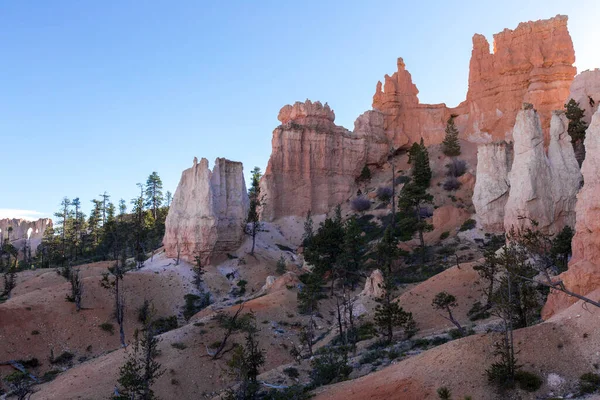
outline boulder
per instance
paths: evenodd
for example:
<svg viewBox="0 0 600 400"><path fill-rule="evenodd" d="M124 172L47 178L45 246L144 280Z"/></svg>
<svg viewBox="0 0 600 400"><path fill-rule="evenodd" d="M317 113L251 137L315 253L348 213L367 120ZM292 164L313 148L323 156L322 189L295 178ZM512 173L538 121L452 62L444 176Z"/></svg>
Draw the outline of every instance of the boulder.
<svg viewBox="0 0 600 400"><path fill-rule="evenodd" d="M579 103L579 107L584 110L584 115L583 120L589 125L591 121L593 114L597 111L600 104L600 69L588 70L582 72L576 76L571 85L570 90L569 97L566 101L572 98Z"/></svg>
<svg viewBox="0 0 600 400"><path fill-rule="evenodd" d="M184 260L193 261L195 256L200 256L205 264L214 256L236 250L244 238L243 225L248 213L249 202L244 179L242 163L230 161L223 158L217 158L213 170L209 169L208 160L203 158L199 164L195 157L193 166L182 173L182 177L176 190L166 220L164 243L167 256L175 258L179 255Z"/></svg>

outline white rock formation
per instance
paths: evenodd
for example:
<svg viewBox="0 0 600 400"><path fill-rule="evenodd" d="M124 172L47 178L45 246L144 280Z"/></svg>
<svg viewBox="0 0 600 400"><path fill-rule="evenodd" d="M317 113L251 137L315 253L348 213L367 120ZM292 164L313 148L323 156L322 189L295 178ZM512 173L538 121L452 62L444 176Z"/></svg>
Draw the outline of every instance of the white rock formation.
<svg viewBox="0 0 600 400"><path fill-rule="evenodd" d="M201 256L204 263L208 263L213 256L237 249L241 243L244 235L242 227L248 211L249 202L243 175L243 167L241 163L227 160L223 158L217 158L212 173L209 169L208 160L203 158L199 164L195 157L193 167L184 171L174 195L166 221L166 232L163 242L168 257L180 257L185 260L193 261L195 256Z"/></svg>
<svg viewBox="0 0 600 400"><path fill-rule="evenodd" d="M505 207L504 226L506 230L510 230L512 226L518 227L528 224L530 219L537 221L541 229L547 230L553 222L554 211L552 193L552 179L549 162L544 149L544 138L539 118L536 112L530 104L524 104L523 109L517 114L516 123L513 131L514 145L514 160L509 174L510 190L508 200Z"/></svg>
<svg viewBox="0 0 600 400"><path fill-rule="evenodd" d="M544 136L537 113L530 104L524 104L516 119L513 135L515 141L511 156L510 146L504 143L483 145L478 148L478 161L477 178L474 190L473 201L478 216L485 231L494 232L508 231L512 227L518 228L529 224L531 220L535 220L543 231L550 233L558 233L565 225L574 226L576 197L581 184L582 178L567 131L568 121L562 111L553 111L550 130L550 141L547 155L544 146Z"/></svg>
<svg viewBox="0 0 600 400"><path fill-rule="evenodd" d="M497 143L485 144L478 146L477 159L477 169L476 182L474 187L473 202L478 217L485 231L498 233L504 231L504 210L508 197L510 186L508 177L512 162L512 146L504 142Z"/></svg>
<svg viewBox="0 0 600 400"><path fill-rule="evenodd" d="M365 296L373 298L381 298L386 293L383 287L384 279L381 270L377 269L376 268L366 280L364 289L360 294L361 296Z"/></svg>

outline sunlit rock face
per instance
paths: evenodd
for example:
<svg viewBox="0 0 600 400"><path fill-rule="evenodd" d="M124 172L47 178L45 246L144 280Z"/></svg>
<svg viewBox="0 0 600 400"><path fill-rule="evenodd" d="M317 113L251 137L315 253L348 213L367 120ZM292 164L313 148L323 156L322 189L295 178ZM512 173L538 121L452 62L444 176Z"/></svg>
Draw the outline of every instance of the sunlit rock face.
<svg viewBox="0 0 600 400"><path fill-rule="evenodd" d="M571 85L570 90L569 99L573 99L578 102L580 107L584 110L584 115L583 119L589 126L593 115L598 110L600 103L600 69L596 69L592 70L587 70L580 73L576 76Z"/></svg>
<svg viewBox="0 0 600 400"><path fill-rule="evenodd" d="M30 221L22 219L11 219L7 218L5 219L0 219L0 229L1 231L0 235L4 239L8 237L8 228L12 226L12 231L10 234L11 241L22 239L26 239L28 230L31 229L30 239L41 239L47 227L52 226L52 220L47 218L38 219L37 221Z"/></svg>
<svg viewBox="0 0 600 400"><path fill-rule="evenodd" d="M242 227L248 212L249 202L244 179L242 163L230 161L223 158L217 158L212 172L209 168L208 160L203 158L199 163L194 158L194 166L182 172L182 177L176 190L166 220L166 233L163 241L167 255L171 257L180 256L183 260L193 261L195 256L200 256L205 264L211 261L211 257L236 250L242 242L244 233Z"/></svg>
<svg viewBox="0 0 600 400"><path fill-rule="evenodd" d="M559 15L551 19L522 23L514 30L507 29L495 35L492 51L486 37L474 34L469 73L469 87L466 100L455 108L449 108L444 104L420 104L417 96L418 91L402 59L398 59L397 70L392 76L386 75L383 84L378 82L373 100L373 108L382 111L385 120L384 128L388 137L396 147L407 147L422 137L427 145L440 143L443 139L446 122L450 115L457 115L455 122L463 138L476 142L512 141L512 129L522 102L531 103L538 111L545 144L549 144L549 128L552 110L561 109L569 94L569 89L577 70L573 65L575 58L572 41L567 28L567 17Z"/></svg>
<svg viewBox="0 0 600 400"><path fill-rule="evenodd" d="M589 127L586 132L586 137L584 143L586 147L586 158L583 163L581 171L583 175L584 184L577 196L575 234L572 243L573 254L568 270L559 276L565 285L567 289L579 294L584 295L600 287L600 202L597 197L600 192L600 111L596 110ZM561 293L552 292L544 309L543 317L548 317L571 304L576 300Z"/></svg>
<svg viewBox="0 0 600 400"><path fill-rule="evenodd" d="M282 124L273 131L272 151L267 168L261 182L261 186L266 197L262 218L269 221L288 215L304 216L310 209L313 214L322 214L348 199L356 189L356 180L365 164L382 164L390 150L383 128L383 115L377 111L367 111L355 121L355 130L352 132L334 123L335 115L328 105L307 100L305 103L297 102L293 105L286 105L281 110L278 117Z"/></svg>

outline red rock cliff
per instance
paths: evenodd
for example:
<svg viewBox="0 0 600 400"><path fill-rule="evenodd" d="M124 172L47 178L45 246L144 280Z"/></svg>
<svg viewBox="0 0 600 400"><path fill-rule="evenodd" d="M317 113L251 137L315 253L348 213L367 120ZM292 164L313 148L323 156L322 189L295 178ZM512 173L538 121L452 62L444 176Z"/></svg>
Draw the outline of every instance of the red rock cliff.
<svg viewBox="0 0 600 400"><path fill-rule="evenodd" d="M287 215L305 215L310 209L313 214L322 214L348 199L355 189L355 180L365 164L378 164L384 159L389 150L383 127L383 116L378 111L367 111L356 120L354 133L334 124L335 115L328 105L307 100L305 103L297 102L292 106L288 104L281 109L278 118L282 124L273 131L272 153L261 184L266 198L266 204L262 213L262 219L271 220Z"/></svg>
<svg viewBox="0 0 600 400"><path fill-rule="evenodd" d="M468 98L456 108L448 108L443 104L432 105L420 104L417 96L418 92L402 59L398 59L398 71L390 77L386 75L384 85L378 82L372 108L382 111L385 117L384 127L388 136L396 146L407 146L423 137L427 144L437 144L443 139L445 124L450 114L458 114L456 122L462 135L472 141L487 142L512 139L512 129L522 102L531 103L538 110L547 145L549 141L549 125L552 111L561 108L568 97L570 85L576 73L574 49L567 27L567 17L559 15L551 19L522 23L514 30L506 29L494 36L493 53L485 36L476 34L473 38L473 47L470 65Z"/></svg>

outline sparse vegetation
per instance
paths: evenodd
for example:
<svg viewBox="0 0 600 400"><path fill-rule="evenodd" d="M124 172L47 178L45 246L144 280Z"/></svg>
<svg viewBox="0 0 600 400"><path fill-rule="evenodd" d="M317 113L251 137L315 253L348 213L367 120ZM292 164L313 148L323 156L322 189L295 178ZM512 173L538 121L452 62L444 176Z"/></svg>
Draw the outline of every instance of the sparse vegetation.
<svg viewBox="0 0 600 400"><path fill-rule="evenodd" d="M351 200L351 204L352 210L356 211L357 212L362 212L366 211L371 208L371 203L369 199L364 196L358 196Z"/></svg>
<svg viewBox="0 0 600 400"><path fill-rule="evenodd" d="M453 177L447 177L444 182L443 185L444 190L449 191L455 191L461 188L461 183L457 178Z"/></svg>
<svg viewBox="0 0 600 400"><path fill-rule="evenodd" d="M102 330L111 334L112 335L114 335L114 326L113 324L108 322L105 322L99 325L99 326Z"/></svg>
<svg viewBox="0 0 600 400"><path fill-rule="evenodd" d="M595 392L600 389L600 375L596 373L588 373L582 374L579 380L579 389L582 394L590 394Z"/></svg>
<svg viewBox="0 0 600 400"><path fill-rule="evenodd" d="M459 230L462 232L470 230L475 228L476 226L476 221L473 219L468 219L462 224Z"/></svg>
<svg viewBox="0 0 600 400"><path fill-rule="evenodd" d="M391 187L378 187L376 191L376 195L378 200L386 203L390 201L392 197L393 193L393 191Z"/></svg>

